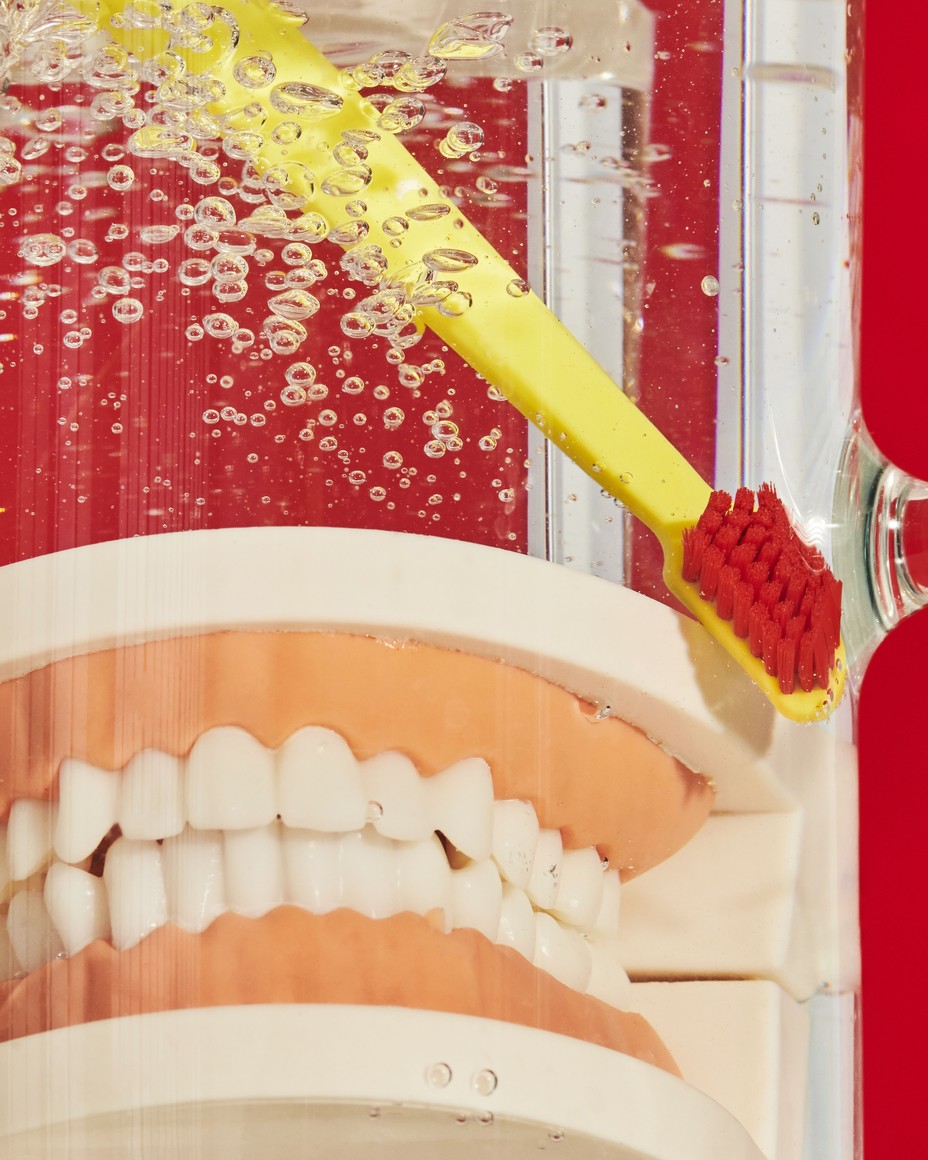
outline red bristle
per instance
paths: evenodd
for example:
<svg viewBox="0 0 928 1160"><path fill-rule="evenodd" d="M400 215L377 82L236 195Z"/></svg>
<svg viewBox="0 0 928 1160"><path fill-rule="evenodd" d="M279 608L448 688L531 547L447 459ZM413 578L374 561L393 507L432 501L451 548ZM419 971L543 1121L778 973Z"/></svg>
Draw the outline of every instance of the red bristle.
<svg viewBox="0 0 928 1160"><path fill-rule="evenodd" d="M759 550L769 537L768 529L759 524L752 522L743 535L742 539L745 544L750 544L754 546Z"/></svg>
<svg viewBox="0 0 928 1160"><path fill-rule="evenodd" d="M756 555L756 551L753 545L741 542L738 546L733 549L729 556L728 563L737 568L739 573L743 573L746 568L754 561Z"/></svg>
<svg viewBox="0 0 928 1160"><path fill-rule="evenodd" d="M767 619L764 624L762 637L763 643L763 661L765 670L769 676L777 676L777 657L778 647L781 637L780 629L772 619Z"/></svg>
<svg viewBox="0 0 928 1160"><path fill-rule="evenodd" d="M784 695L794 692L796 680L796 660L797 644L796 639L784 638L778 643L777 660L777 677L780 690Z"/></svg>
<svg viewBox="0 0 928 1160"><path fill-rule="evenodd" d="M723 514L728 512L732 505L732 496L725 490L719 489L712 492L707 507Z"/></svg>
<svg viewBox="0 0 928 1160"><path fill-rule="evenodd" d="M831 670L834 660L834 654L828 643L824 630L821 625L815 626L811 629L814 657L815 679L822 688L827 688Z"/></svg>
<svg viewBox="0 0 928 1160"><path fill-rule="evenodd" d="M724 561L721 552L713 545L709 545L704 552L699 579L699 590L701 598L710 602L714 599L719 579L719 573Z"/></svg>
<svg viewBox="0 0 928 1160"><path fill-rule="evenodd" d="M726 523L713 538L713 545L718 548L724 559L727 559L732 549L737 546L740 534L738 529Z"/></svg>
<svg viewBox="0 0 928 1160"><path fill-rule="evenodd" d="M705 549L709 543L708 536L697 527L691 527L684 530L682 540L683 557L682 566L683 579L689 582L694 582L698 579Z"/></svg>
<svg viewBox="0 0 928 1160"><path fill-rule="evenodd" d="M803 635L800 641L797 668L798 679L801 688L808 693L813 689L815 681L814 650L811 632L807 631Z"/></svg>
<svg viewBox="0 0 928 1160"><path fill-rule="evenodd" d="M774 607L771 614L772 618L781 630L784 634L792 616L793 608L788 602L780 600Z"/></svg>
<svg viewBox="0 0 928 1160"><path fill-rule="evenodd" d="M777 510L782 508L782 503L779 499L774 486L769 483L762 483L757 493L758 510L775 512Z"/></svg>
<svg viewBox="0 0 928 1160"><path fill-rule="evenodd" d="M716 597L716 610L721 619L731 619L733 614L735 586L739 579L739 574L737 569L729 565L725 565L720 570L718 586Z"/></svg>
<svg viewBox="0 0 928 1160"><path fill-rule="evenodd" d="M781 592L781 585L774 580L768 580L761 585L757 597L758 601L763 604L770 614L779 600Z"/></svg>
<svg viewBox="0 0 928 1160"><path fill-rule="evenodd" d="M767 580L769 573L769 569L767 565L759 561L755 561L744 570L743 577L747 582L751 584L754 590L756 598L759 593L762 586Z"/></svg>
<svg viewBox="0 0 928 1160"><path fill-rule="evenodd" d="M796 641L798 643L806 629L806 623L805 618L798 616L793 616L787 624L784 630L784 636L788 639Z"/></svg>
<svg viewBox="0 0 928 1160"><path fill-rule="evenodd" d="M798 566L793 566L787 581L786 594L785 598L795 607L800 607L807 581L806 577Z"/></svg>
<svg viewBox="0 0 928 1160"><path fill-rule="evenodd" d="M785 540L782 536L774 535L762 545L758 554L758 559L767 564L772 570L778 561L784 546Z"/></svg>
<svg viewBox="0 0 928 1160"><path fill-rule="evenodd" d="M755 503L755 493L750 489L746 487L739 487L736 492L733 507L735 511L744 513L748 515L753 514Z"/></svg>
<svg viewBox="0 0 928 1160"><path fill-rule="evenodd" d="M724 518L723 514L711 508L707 508L700 517L696 526L700 531L704 532L710 540L715 536L724 523Z"/></svg>
<svg viewBox="0 0 928 1160"><path fill-rule="evenodd" d="M733 597L733 609L732 618L734 634L742 639L747 637L749 632L749 619L754 600L753 586L740 580L735 586Z"/></svg>
<svg viewBox="0 0 928 1160"><path fill-rule="evenodd" d="M748 619L748 641L750 650L754 656L761 657L763 649L763 634L764 626L767 620L767 612L763 605L754 602L751 607Z"/></svg>
<svg viewBox="0 0 928 1160"><path fill-rule="evenodd" d="M826 570L823 577L824 599L828 609L830 633L828 639L831 647L836 650L840 643L840 628L842 585L833 575L830 570Z"/></svg>

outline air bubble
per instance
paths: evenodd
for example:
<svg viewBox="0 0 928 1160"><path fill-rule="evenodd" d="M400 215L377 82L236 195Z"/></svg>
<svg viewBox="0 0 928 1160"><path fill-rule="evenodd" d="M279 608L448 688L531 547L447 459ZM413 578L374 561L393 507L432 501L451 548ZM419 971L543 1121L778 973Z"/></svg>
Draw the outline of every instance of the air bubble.
<svg viewBox="0 0 928 1160"><path fill-rule="evenodd" d="M437 147L443 156L450 159L459 158L481 147L484 141L484 133L480 126L472 122L459 122L451 127Z"/></svg>
<svg viewBox="0 0 928 1160"><path fill-rule="evenodd" d="M565 54L572 48L573 38L570 33L559 27L545 27L533 31L529 39L530 49L541 56L553 57Z"/></svg>
<svg viewBox="0 0 928 1160"><path fill-rule="evenodd" d="M302 405L306 402L307 394L306 390L301 386L294 384L289 384L282 389L279 396L281 401L285 406L294 407Z"/></svg>
<svg viewBox="0 0 928 1160"><path fill-rule="evenodd" d="M710 297L718 296L720 290L720 285L717 279L711 275L706 275L701 282L701 289L704 294Z"/></svg>
<svg viewBox="0 0 928 1160"><path fill-rule="evenodd" d="M226 339L231 338L238 328L236 321L229 314L220 312L207 315L203 320L203 325L207 333L216 339Z"/></svg>
<svg viewBox="0 0 928 1160"><path fill-rule="evenodd" d="M158 245L167 243L173 240L180 232L180 226L163 224L165 225L153 225L141 227L139 238L145 243Z"/></svg>
<svg viewBox="0 0 928 1160"><path fill-rule="evenodd" d="M67 246L63 239L51 233L44 233L25 237L18 252L29 264L43 267L57 264L66 256Z"/></svg>
<svg viewBox="0 0 928 1160"><path fill-rule="evenodd" d="M529 293L529 287L527 282L523 279L518 277L513 279L507 284L506 289L508 295L515 298L520 298Z"/></svg>
<svg viewBox="0 0 928 1160"><path fill-rule="evenodd" d="M97 260L99 255L96 245L91 241L83 239L75 239L68 244L67 250L69 258L81 265L87 265L91 264Z"/></svg>
<svg viewBox="0 0 928 1160"><path fill-rule="evenodd" d="M113 165L107 172L107 183L109 187L118 192L125 192L132 188L135 182L135 172L129 165Z"/></svg>
<svg viewBox="0 0 928 1160"><path fill-rule="evenodd" d="M118 298L113 304L112 309L113 316L119 323L130 324L137 322L144 314L144 306L138 299L131 297Z"/></svg>
<svg viewBox="0 0 928 1160"><path fill-rule="evenodd" d="M540 72L544 67L544 59L539 53L528 51L517 55L514 62L517 69L521 72L529 74Z"/></svg>
<svg viewBox="0 0 928 1160"><path fill-rule="evenodd" d="M405 414L401 408L395 407L390 407L383 414L383 421L384 425L387 429L394 430L399 428L405 420Z"/></svg>
<svg viewBox="0 0 928 1160"><path fill-rule="evenodd" d="M262 52L253 56L241 59L233 66L233 74L238 83L249 89L256 89L264 87L272 83L276 78L276 67L270 53Z"/></svg>

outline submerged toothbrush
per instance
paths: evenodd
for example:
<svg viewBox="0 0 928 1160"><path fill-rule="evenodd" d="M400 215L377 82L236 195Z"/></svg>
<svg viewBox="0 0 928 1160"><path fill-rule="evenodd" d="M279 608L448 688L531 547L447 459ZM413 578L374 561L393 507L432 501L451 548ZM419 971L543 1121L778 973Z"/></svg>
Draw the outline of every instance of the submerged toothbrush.
<svg viewBox="0 0 928 1160"><path fill-rule="evenodd" d="M234 156L251 163L278 205L252 215L257 232L293 225L311 237L328 237L346 248L346 268L373 289L398 293L416 316L501 392L562 451L657 534L664 553L664 582L787 717L803 722L827 716L842 696L846 665L840 634L840 587L817 552L801 542L772 488L741 489L735 498L713 490L628 398L452 203L394 135L404 119L363 100L350 73L337 70L300 32L306 15L264 0L227 0L223 7L165 0L72 0L118 44L143 61L145 78L157 86L158 104L192 119L193 133L156 120L136 131L136 148L151 156L192 155L197 136L222 136ZM399 96L423 90L443 73L442 45L433 42L430 55L406 61L392 80ZM350 218L345 206L361 199L364 218ZM286 219L280 205L303 216Z"/></svg>

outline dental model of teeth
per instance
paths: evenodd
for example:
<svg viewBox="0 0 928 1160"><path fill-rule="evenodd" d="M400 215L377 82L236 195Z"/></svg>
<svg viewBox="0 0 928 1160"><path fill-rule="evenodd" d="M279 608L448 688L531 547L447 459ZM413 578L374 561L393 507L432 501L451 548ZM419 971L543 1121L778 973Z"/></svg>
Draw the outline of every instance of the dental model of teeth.
<svg viewBox="0 0 928 1160"><path fill-rule="evenodd" d="M220 726L202 733L185 759L152 749L141 751L117 774L71 758L60 766L58 802L18 798L0 829L0 980L31 972L56 957L74 955L98 938L110 941L117 950L127 950L167 922L197 934L228 910L254 919L285 903L322 915L345 906L375 920L411 910L443 929L470 928L517 952L567 986L619 1006L628 1001L628 978L615 959L620 891L619 870L607 868L594 847L564 850L559 830L541 829L531 802L494 799L491 771L483 758L468 757L425 779L407 757L391 750L358 762L342 735L317 725L300 728L275 752L237 726Z"/></svg>

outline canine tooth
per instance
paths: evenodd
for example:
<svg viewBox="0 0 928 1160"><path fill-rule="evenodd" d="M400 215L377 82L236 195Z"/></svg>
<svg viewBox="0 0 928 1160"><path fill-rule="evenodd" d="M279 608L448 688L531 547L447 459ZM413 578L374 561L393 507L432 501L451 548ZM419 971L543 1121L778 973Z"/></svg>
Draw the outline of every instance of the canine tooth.
<svg viewBox="0 0 928 1160"><path fill-rule="evenodd" d="M398 892L398 910L405 910L424 915L437 910L444 911L446 928L450 929L451 885L452 872L440 839L433 832L428 839L420 842L398 844L396 848Z"/></svg>
<svg viewBox="0 0 928 1160"><path fill-rule="evenodd" d="M486 859L451 872L451 924L453 928L466 927L476 929L492 941L496 941L499 932L502 897L502 885L498 870L492 861Z"/></svg>
<svg viewBox="0 0 928 1160"><path fill-rule="evenodd" d="M527 890L529 896L539 910L549 910L556 902L563 851L561 835L559 830L543 829L539 833L534 860Z"/></svg>
<svg viewBox="0 0 928 1160"><path fill-rule="evenodd" d="M368 829L341 835L341 865L343 889L343 904L371 918L385 918L398 912L398 869L394 842Z"/></svg>
<svg viewBox="0 0 928 1160"><path fill-rule="evenodd" d="M548 913L536 913L535 945L533 960L534 965L544 970L556 979L575 990L582 992L586 991L592 973L592 957L589 944L578 931L563 926Z"/></svg>
<svg viewBox="0 0 928 1160"><path fill-rule="evenodd" d="M561 863L556 897L551 912L562 921L577 927L586 927L595 922L603 897L603 881L604 875L601 858L593 846L565 851Z"/></svg>
<svg viewBox="0 0 928 1160"><path fill-rule="evenodd" d="M427 780L432 816L432 828L440 832L461 852L477 862L490 858L492 844L493 800L493 783L489 767L483 759L473 757L463 759Z"/></svg>
<svg viewBox="0 0 928 1160"><path fill-rule="evenodd" d="M6 902L12 892L12 881L9 870L8 853L7 824L0 824L0 904Z"/></svg>
<svg viewBox="0 0 928 1160"><path fill-rule="evenodd" d="M539 823L533 806L528 802L514 799L493 802L492 855L504 880L523 890L528 886L539 833Z"/></svg>
<svg viewBox="0 0 928 1160"><path fill-rule="evenodd" d="M403 754L391 751L381 753L363 762L360 768L362 782L373 826L382 836L402 841L419 841L427 839L435 828L431 823L425 784L412 761Z"/></svg>
<svg viewBox="0 0 928 1160"><path fill-rule="evenodd" d="M105 886L103 880L76 867L62 862L54 862L45 878L44 897L47 910L67 955L72 956L97 939L109 939L111 933Z"/></svg>
<svg viewBox="0 0 928 1160"><path fill-rule="evenodd" d="M25 798L13 801L9 817L7 833L7 854L9 874L14 881L23 881L46 866L51 856L57 804Z"/></svg>
<svg viewBox="0 0 928 1160"><path fill-rule="evenodd" d="M503 882L499 928L495 940L499 944L510 946L531 962L533 958L535 945L535 913L528 897L524 891L507 882Z"/></svg>
<svg viewBox="0 0 928 1160"><path fill-rule="evenodd" d="M136 840L119 837L107 852L103 875L107 893L114 946L119 950L125 950L137 944L144 937L167 922L167 902L160 847L154 842Z"/></svg>
<svg viewBox="0 0 928 1160"><path fill-rule="evenodd" d="M230 830L251 828L270 823L277 815L274 755L247 731L236 726L220 726L203 733L193 745L187 760L186 797L188 822L193 828Z"/></svg>
<svg viewBox="0 0 928 1160"><path fill-rule="evenodd" d="M333 731L322 727L307 726L291 735L277 753L277 763L279 812L286 826L336 833L358 830L364 826L367 815L367 801L357 760L343 737Z"/></svg>
<svg viewBox="0 0 928 1160"><path fill-rule="evenodd" d="M182 833L164 841L162 848L162 865L169 920L182 929L194 933L202 933L226 908L223 863L223 848L222 833L217 830L195 830L188 826Z"/></svg>
<svg viewBox="0 0 928 1160"><path fill-rule="evenodd" d="M591 953L591 973L587 989L589 994L619 1009L630 1009L632 1001L632 990L630 980L619 960L618 939L591 939L589 945Z"/></svg>
<svg viewBox="0 0 928 1160"><path fill-rule="evenodd" d="M13 978L21 969L17 959L4 921L0 923L0 983Z"/></svg>
<svg viewBox="0 0 928 1160"><path fill-rule="evenodd" d="M18 891L11 899L7 916L7 931L13 950L22 970L30 973L63 953L63 947L46 908L42 890L31 888Z"/></svg>
<svg viewBox="0 0 928 1160"><path fill-rule="evenodd" d="M79 759L67 759L62 762L59 778L59 805L54 834L54 848L58 858L67 863L76 863L91 855L116 822L120 787L120 775L95 767Z"/></svg>
<svg viewBox="0 0 928 1160"><path fill-rule="evenodd" d="M618 934L621 893L621 884L619 871L610 869L604 872L602 876L602 897L596 917L585 929L590 933L597 936L613 937Z"/></svg>
<svg viewBox="0 0 928 1160"><path fill-rule="evenodd" d="M178 758L158 750L146 749L134 755L123 772L117 820L124 836L136 839L161 839L174 836L183 830L186 820L186 806L183 762Z"/></svg>
<svg viewBox="0 0 928 1160"><path fill-rule="evenodd" d="M291 902L315 914L325 914L343 905L340 835L285 828L282 836L287 898Z"/></svg>
<svg viewBox="0 0 928 1160"><path fill-rule="evenodd" d="M282 903L285 897L283 853L280 834L280 825L275 821L269 825L247 830L228 831L224 835L224 868L227 903L230 909L248 917L260 917Z"/></svg>

